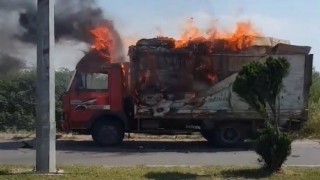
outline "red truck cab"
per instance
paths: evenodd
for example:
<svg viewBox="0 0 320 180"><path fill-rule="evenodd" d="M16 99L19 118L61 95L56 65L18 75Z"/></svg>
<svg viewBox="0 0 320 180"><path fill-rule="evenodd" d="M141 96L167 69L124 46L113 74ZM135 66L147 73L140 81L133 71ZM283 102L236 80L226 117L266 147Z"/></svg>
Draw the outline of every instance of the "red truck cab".
<svg viewBox="0 0 320 180"><path fill-rule="evenodd" d="M75 72L68 88L63 97L63 120L60 127L65 131L78 131L92 134L94 141L103 145L115 144L121 142L124 136L125 129L127 126L127 116L124 110L124 101L126 94L125 79L124 64L118 63L109 63L106 59L102 57L95 51L91 51L82 58L77 65ZM104 120L108 118L108 122Z"/></svg>

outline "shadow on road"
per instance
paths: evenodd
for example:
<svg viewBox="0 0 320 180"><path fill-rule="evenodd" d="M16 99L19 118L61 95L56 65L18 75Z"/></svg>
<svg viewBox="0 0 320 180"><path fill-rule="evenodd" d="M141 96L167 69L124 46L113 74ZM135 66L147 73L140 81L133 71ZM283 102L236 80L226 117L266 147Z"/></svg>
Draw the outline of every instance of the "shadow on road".
<svg viewBox="0 0 320 180"><path fill-rule="evenodd" d="M193 152L217 152L224 151L222 152L231 151L244 151L247 149L229 149L215 148L210 145L205 141L149 141L151 140L145 141L140 140L138 141L125 141L120 145L112 147L101 147L96 145L91 141L65 141L57 143L57 149L62 150L85 151L113 152L142 152L140 153L147 152L186 152L184 153Z"/></svg>
<svg viewBox="0 0 320 180"><path fill-rule="evenodd" d="M197 152L213 152L244 151L248 151L250 148L226 149L213 147L205 141L166 141L150 140L146 141L138 140L134 141L132 140L128 140L119 145L110 147L103 147L96 145L93 141L89 140L81 140L83 141L75 140L56 140L56 149L59 151L87 152L118 152L135 153L158 152L182 152L186 153ZM0 142L0 149L5 150L14 150L23 148L30 149L34 149L34 141L18 141L10 140L12 141Z"/></svg>
<svg viewBox="0 0 320 180"><path fill-rule="evenodd" d="M260 168L255 168L253 169L242 169L226 170L221 172L221 174L224 178L231 179L240 179L238 178L245 179L257 179L266 178L272 175L271 173Z"/></svg>

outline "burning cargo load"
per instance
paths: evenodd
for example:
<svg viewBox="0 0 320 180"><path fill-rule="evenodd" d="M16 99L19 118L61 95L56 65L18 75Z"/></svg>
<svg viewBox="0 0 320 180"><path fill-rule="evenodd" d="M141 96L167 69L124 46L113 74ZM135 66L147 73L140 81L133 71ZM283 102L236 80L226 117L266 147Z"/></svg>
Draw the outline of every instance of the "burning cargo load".
<svg viewBox="0 0 320 180"><path fill-rule="evenodd" d="M222 111L233 114L233 116L239 117L244 111L249 112L250 107L237 96L232 90L232 84L238 72L244 64L254 61L262 61L271 56L285 56L288 60L293 62L290 69L298 71L295 77L289 77L286 85L290 85L292 89L286 89L286 96L290 98L296 96L300 97L301 107L295 102L294 104L291 99L281 104L300 111L304 104L304 92L298 92L295 90L304 86L298 83L306 83L300 79L304 77L304 70L297 70L296 68L304 67L304 61L295 56L304 57L308 55L311 48L306 46L298 46L290 45L289 41L267 37L247 36L242 36L235 39L216 39L212 42L205 39L195 39L181 43L171 38L161 37L150 39L142 39L137 42L136 45L129 48L129 55L131 63L131 86L133 89L137 106L137 114L142 117L153 116L161 117L165 116L174 118L178 113L180 118L186 118L191 118L190 113L193 116L204 116L209 117L208 114L215 114ZM252 118L256 117L251 115Z"/></svg>

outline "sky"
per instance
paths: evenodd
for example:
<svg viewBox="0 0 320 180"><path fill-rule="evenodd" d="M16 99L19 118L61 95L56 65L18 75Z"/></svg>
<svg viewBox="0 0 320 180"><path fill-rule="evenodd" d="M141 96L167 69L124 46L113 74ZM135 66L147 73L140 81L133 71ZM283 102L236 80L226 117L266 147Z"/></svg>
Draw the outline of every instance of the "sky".
<svg viewBox="0 0 320 180"><path fill-rule="evenodd" d="M314 66L319 72L320 68L320 58L318 57L320 50L320 1L311 0L307 1L279 0L182 0L116 0L98 0L98 4L104 11L107 18L113 20L116 28L118 29L126 45L134 43L138 38L151 38L160 35L171 37L177 37L188 19L193 18L195 23L201 28L205 29L211 26L213 21L220 27L227 29L233 28L236 22L241 21L249 21L253 24L254 28L266 36L289 40L291 44L297 45L310 46L312 47L311 51L314 55Z"/></svg>

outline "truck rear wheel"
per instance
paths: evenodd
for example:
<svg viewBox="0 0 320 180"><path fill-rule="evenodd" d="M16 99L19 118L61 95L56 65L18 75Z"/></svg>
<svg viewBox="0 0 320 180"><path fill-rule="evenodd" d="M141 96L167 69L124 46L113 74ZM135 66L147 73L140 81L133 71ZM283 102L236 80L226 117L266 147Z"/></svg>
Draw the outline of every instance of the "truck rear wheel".
<svg viewBox="0 0 320 180"><path fill-rule="evenodd" d="M216 129L214 137L215 137L215 143L220 147L238 147L242 145L243 145L244 140L246 137L246 129L242 124L238 123L225 123L223 124L222 124Z"/></svg>
<svg viewBox="0 0 320 180"><path fill-rule="evenodd" d="M114 120L110 121L106 120L101 120L99 121L98 121L93 125L92 132L91 134L94 141L96 143L99 145L104 146L115 145L119 144L123 141L124 135L124 128L121 122L119 121Z"/></svg>

